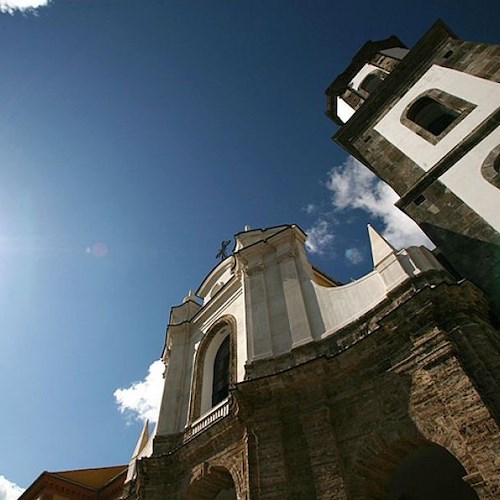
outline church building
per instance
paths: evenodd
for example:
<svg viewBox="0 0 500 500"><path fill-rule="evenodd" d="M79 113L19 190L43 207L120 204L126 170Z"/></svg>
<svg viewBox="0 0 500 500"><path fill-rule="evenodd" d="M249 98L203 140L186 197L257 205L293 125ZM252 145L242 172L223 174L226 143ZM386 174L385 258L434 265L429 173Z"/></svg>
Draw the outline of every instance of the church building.
<svg viewBox="0 0 500 500"><path fill-rule="evenodd" d="M372 228L368 228L374 270L349 284L340 284L310 263L305 250L306 235L296 224L245 230L235 235L235 247L205 277L195 294L190 292L179 306L172 307L162 357L165 364L165 385L158 422L151 433L146 425L134 451L121 491L114 498L133 500L242 500L489 499L500 499L500 337L498 327L500 296L500 47L461 41L440 21L410 50L396 37L364 45L343 74L338 76L327 90L327 115L340 126L334 139L395 189L401 199L396 204L418 223L438 247L434 253L424 247L395 248Z"/></svg>
<svg viewBox="0 0 500 500"><path fill-rule="evenodd" d="M490 295L497 314L500 315L500 219L499 200L500 178L500 47L458 40L442 22L437 22L410 52L395 36L381 42L367 42L343 74L336 78L326 91L328 102L327 115L340 126L334 138L342 146L393 188L400 197L396 205L419 224L435 244L457 274L471 280Z"/></svg>

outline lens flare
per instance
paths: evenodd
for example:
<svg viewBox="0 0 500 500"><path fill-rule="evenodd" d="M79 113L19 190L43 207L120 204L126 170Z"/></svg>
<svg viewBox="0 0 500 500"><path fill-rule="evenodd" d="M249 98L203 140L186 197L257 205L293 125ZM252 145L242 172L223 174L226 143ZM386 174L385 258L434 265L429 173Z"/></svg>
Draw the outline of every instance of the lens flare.
<svg viewBox="0 0 500 500"><path fill-rule="evenodd" d="M108 252L108 248L106 244L102 242L96 242L89 246L85 247L85 252L93 257L98 258L103 258L107 256Z"/></svg>

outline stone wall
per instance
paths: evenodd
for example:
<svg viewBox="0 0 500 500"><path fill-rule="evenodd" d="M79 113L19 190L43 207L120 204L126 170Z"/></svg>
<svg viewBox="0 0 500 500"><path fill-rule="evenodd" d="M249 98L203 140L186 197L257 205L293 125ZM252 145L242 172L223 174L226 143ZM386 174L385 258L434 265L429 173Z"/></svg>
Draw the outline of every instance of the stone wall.
<svg viewBox="0 0 500 500"><path fill-rule="evenodd" d="M447 450L459 460L466 472L466 479L481 499L495 499L500 495L499 449L500 445L499 334L488 322L487 304L482 293L470 283L418 286L416 281L412 286L402 288L380 308L336 335L314 345L299 347L288 359L265 360L253 363L248 369L249 379L232 388L231 414L184 443L182 434L156 440L153 457L139 461L139 475L135 485L138 499L214 498L218 488L234 482L238 499L390 499L391 478L399 463L414 450L434 443Z"/></svg>

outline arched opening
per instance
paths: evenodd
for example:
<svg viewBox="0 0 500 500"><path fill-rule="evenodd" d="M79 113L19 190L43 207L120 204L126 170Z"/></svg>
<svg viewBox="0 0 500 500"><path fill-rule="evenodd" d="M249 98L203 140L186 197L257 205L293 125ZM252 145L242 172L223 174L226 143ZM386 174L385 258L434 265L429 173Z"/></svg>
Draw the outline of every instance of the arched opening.
<svg viewBox="0 0 500 500"><path fill-rule="evenodd" d="M374 71L366 76L360 84L359 88L369 94L373 93L380 85L383 81L385 76L382 72L378 71Z"/></svg>
<svg viewBox="0 0 500 500"><path fill-rule="evenodd" d="M204 416L214 408L222 404L229 395L229 389L236 380L237 361L236 356L236 324L233 317L228 316L223 318L218 322L204 335L197 352L191 390L190 413L189 423L191 424Z"/></svg>
<svg viewBox="0 0 500 500"><path fill-rule="evenodd" d="M406 114L407 118L417 125L435 136L439 136L443 132L460 116L461 112L449 107L433 98L427 95L418 99L411 105Z"/></svg>
<svg viewBox="0 0 500 500"><path fill-rule="evenodd" d="M230 371L230 337L227 335L220 346L215 357L213 368L212 395L212 406L216 405L228 397L229 393Z"/></svg>
<svg viewBox="0 0 500 500"><path fill-rule="evenodd" d="M186 500L237 500L236 488L231 475L228 470L220 467L211 468L209 473L201 478L194 481L189 488L186 496Z"/></svg>
<svg viewBox="0 0 500 500"><path fill-rule="evenodd" d="M400 461L393 473L391 479L391 500L441 500L447 498L455 500L479 500L478 496L472 488L462 480L467 473L458 460L445 449L437 445L424 445L413 450Z"/></svg>

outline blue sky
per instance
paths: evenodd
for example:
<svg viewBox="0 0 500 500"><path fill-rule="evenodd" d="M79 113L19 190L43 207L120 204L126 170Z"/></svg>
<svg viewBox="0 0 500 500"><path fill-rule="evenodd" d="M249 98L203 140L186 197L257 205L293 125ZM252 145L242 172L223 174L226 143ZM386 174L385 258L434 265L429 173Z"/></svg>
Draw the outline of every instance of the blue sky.
<svg viewBox="0 0 500 500"><path fill-rule="evenodd" d="M26 487L44 470L53 471L127 463L141 427L133 412L120 413L114 393L146 378L151 363L161 355L170 306L180 303L190 288L195 289L214 264L219 243L250 225L254 228L295 222L310 232L309 250L314 263L338 279L348 281L370 270L366 225L369 221L398 245L422 241L422 237L391 211L392 192L368 175L329 139L336 128L325 116L324 88L344 69L364 42L395 34L411 47L439 16L462 38L498 44L498 5L494 1L459 2L454 1L380 2L301 1L135 0L66 0L40 1L0 0L0 397L0 491L0 500L15 498L6 481ZM137 408L139 392L151 390L143 384L121 394L123 405ZM14 9L42 5L35 12Z"/></svg>

